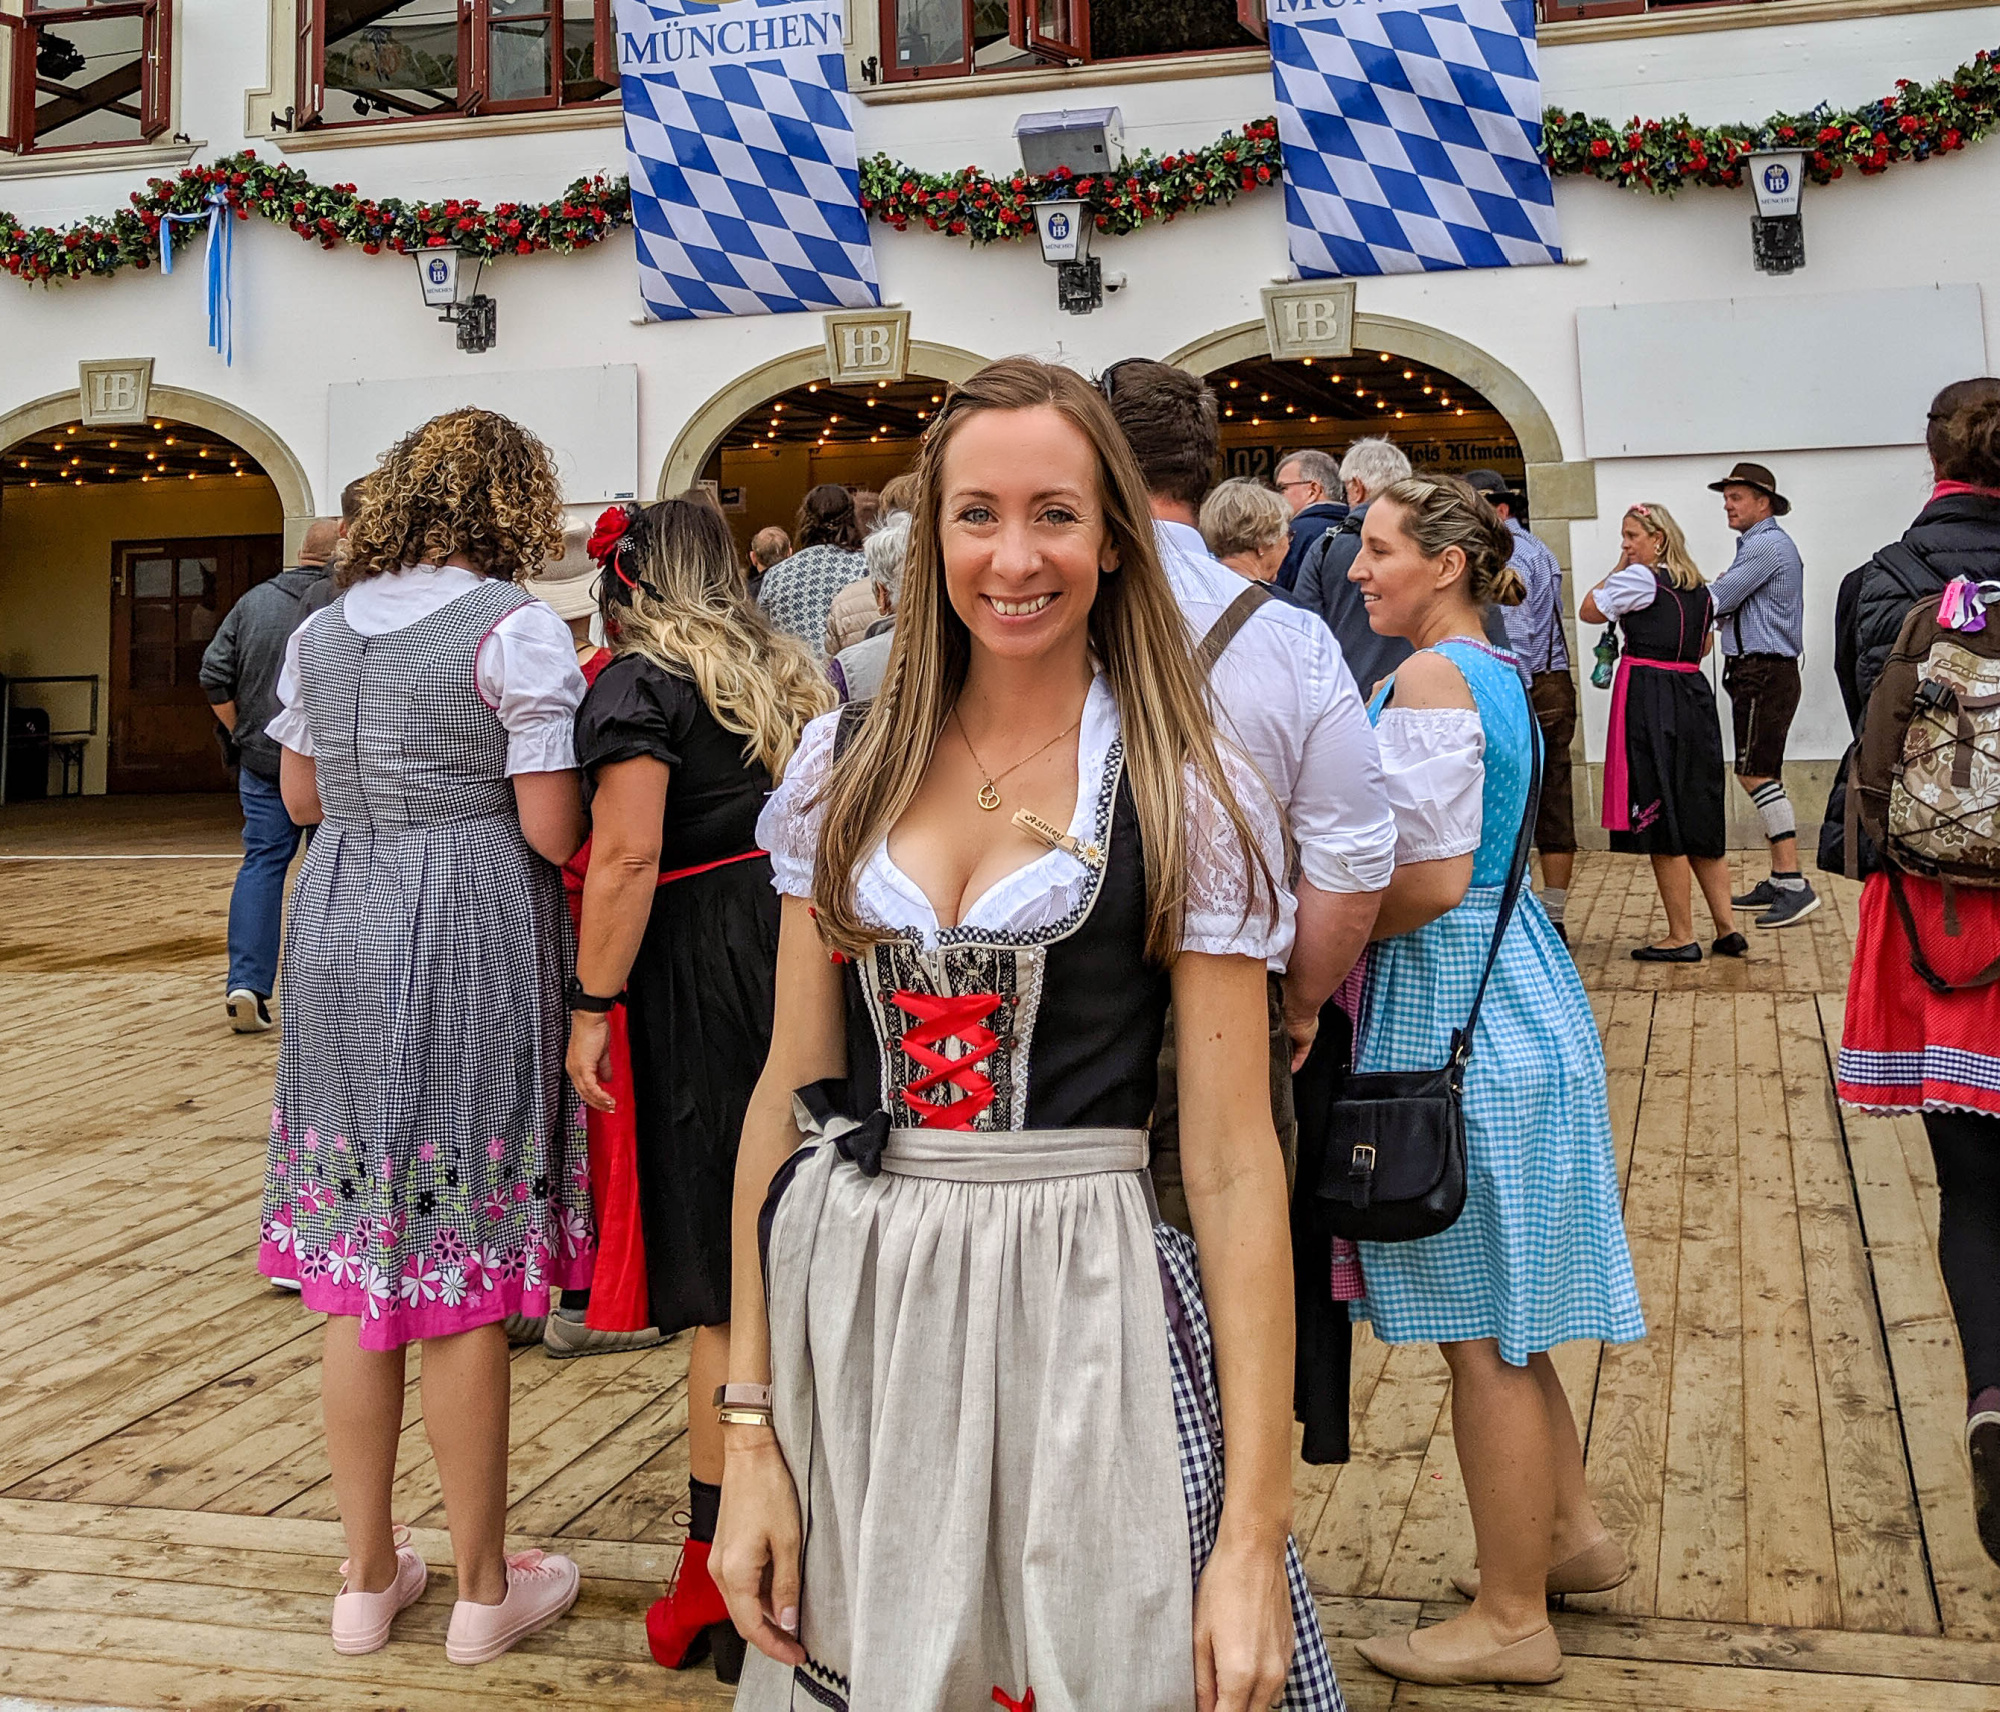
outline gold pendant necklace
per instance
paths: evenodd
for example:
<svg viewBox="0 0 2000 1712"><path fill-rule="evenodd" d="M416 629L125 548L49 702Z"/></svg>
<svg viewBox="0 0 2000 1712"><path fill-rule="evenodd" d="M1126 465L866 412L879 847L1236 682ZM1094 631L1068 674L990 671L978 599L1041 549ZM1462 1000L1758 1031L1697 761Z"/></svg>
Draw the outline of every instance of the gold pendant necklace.
<svg viewBox="0 0 2000 1712"><path fill-rule="evenodd" d="M997 786L999 781L1041 755L1080 727L1082 714L1068 727L1027 756L1005 768L998 775L990 773L973 748L958 710L954 706L952 715L963 743L984 781L976 796L978 807L991 813L1001 807L1002 799Z"/></svg>

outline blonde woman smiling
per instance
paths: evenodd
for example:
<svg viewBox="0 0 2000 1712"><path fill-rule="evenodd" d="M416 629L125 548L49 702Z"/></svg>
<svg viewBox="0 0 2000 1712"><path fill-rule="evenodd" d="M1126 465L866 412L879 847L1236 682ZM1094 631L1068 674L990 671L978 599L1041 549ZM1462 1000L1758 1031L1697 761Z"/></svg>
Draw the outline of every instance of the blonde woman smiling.
<svg viewBox="0 0 2000 1712"><path fill-rule="evenodd" d="M784 898L773 1049L746 1123L740 1161L724 1502L714 1561L733 1616L755 1645L737 1705L941 1712L994 1704L1053 1712L1334 1709L1338 1693L1289 1532L1292 1323L1283 1165L1268 1111L1265 958L1290 938L1290 901L1272 886L1282 852L1275 810L1250 773L1219 754L1183 625L1156 556L1143 481L1102 397L1074 373L1020 357L992 365L957 389L930 429L889 671L871 709L815 722L760 827ZM1178 1023L1184 1169L1195 1240L1156 1224L1147 1198L1147 1122L1169 993Z"/></svg>

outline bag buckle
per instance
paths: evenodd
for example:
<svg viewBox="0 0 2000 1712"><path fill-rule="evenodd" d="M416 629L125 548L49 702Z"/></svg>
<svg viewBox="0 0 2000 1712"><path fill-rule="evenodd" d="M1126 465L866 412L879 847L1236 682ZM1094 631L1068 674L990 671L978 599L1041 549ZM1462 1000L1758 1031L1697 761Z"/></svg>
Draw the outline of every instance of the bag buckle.
<svg viewBox="0 0 2000 1712"><path fill-rule="evenodd" d="M1377 1149L1372 1144L1356 1144L1350 1153L1349 1180L1352 1205L1359 1210L1366 1210L1371 1202L1372 1182L1377 1156Z"/></svg>

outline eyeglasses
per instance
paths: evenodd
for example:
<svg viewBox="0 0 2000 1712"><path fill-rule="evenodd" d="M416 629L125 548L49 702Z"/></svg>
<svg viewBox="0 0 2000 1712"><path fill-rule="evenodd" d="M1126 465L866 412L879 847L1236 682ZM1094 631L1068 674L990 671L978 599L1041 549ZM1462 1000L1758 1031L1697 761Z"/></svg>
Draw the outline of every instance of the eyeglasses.
<svg viewBox="0 0 2000 1712"><path fill-rule="evenodd" d="M1312 486L1320 485L1315 481L1302 478L1295 478L1289 481L1277 481L1274 485L1278 491L1283 492L1293 487Z"/></svg>

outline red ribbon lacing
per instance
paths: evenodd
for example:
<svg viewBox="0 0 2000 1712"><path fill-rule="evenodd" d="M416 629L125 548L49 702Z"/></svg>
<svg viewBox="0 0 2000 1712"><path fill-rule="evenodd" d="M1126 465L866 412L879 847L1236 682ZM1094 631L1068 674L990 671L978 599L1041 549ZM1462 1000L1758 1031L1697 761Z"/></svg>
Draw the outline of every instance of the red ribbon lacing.
<svg viewBox="0 0 2000 1712"><path fill-rule="evenodd" d="M977 1068L997 1050L1000 1037L984 1023L1003 1003L1001 995L988 993L943 996L900 990L891 994L891 1003L918 1021L899 1038L904 1051L927 1070L902 1091L901 1098L917 1115L920 1127L967 1130L997 1096L992 1081ZM967 1050L954 1059L933 1048L955 1037ZM937 1087L957 1092L957 1098L932 1102L918 1096Z"/></svg>
<svg viewBox="0 0 2000 1712"><path fill-rule="evenodd" d="M1011 1712L1035 1712L1035 1696L1032 1687L1026 1690L1023 1698L1017 1701L1007 1694L1001 1687L995 1686L992 1691L993 1702Z"/></svg>

